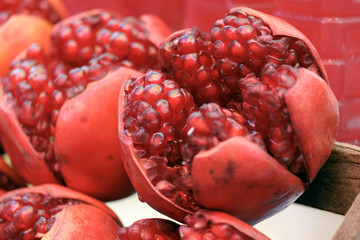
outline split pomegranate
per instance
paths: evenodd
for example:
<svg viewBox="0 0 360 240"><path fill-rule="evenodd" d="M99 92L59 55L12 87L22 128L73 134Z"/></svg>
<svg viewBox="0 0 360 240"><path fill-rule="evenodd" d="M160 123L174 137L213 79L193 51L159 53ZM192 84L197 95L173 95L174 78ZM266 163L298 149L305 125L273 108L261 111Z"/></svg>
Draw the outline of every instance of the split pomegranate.
<svg viewBox="0 0 360 240"><path fill-rule="evenodd" d="M93 196L106 200L116 199L127 195L133 191L122 165L122 156L116 134L117 122L117 98L122 81L128 76L140 76L139 72L133 69L141 70L157 66L157 46L148 39L149 34L167 35L167 29L159 29L159 33L151 33L152 29L145 29L146 23L141 20L127 17L122 18L118 14L99 9L77 14L60 22L52 29L51 36L50 50L48 51L37 44L32 45L12 63L10 71L2 81L4 90L3 103L0 109L2 138L5 151L10 155L15 170L27 181L33 184L50 183L62 183L69 187ZM153 16L154 21L160 21Z"/></svg>
<svg viewBox="0 0 360 240"><path fill-rule="evenodd" d="M200 211L192 215L187 215L184 221L186 225L179 225L168 220L162 219L143 219L136 222L130 226L120 228L117 240L151 239L182 240L193 239L191 240L211 239L218 240L222 239L241 240L268 240L268 238L249 225L225 213L217 212Z"/></svg>
<svg viewBox="0 0 360 240"><path fill-rule="evenodd" d="M0 239L4 240L7 239L74 239L115 239L117 231L121 223L117 216L103 203L97 200L64 187L57 185L48 184L30 188L23 188L11 191L0 197Z"/></svg>
<svg viewBox="0 0 360 240"><path fill-rule="evenodd" d="M234 8L222 19L216 21L210 35L195 28L178 31L169 36L160 47L160 65L163 72L150 70L143 76L130 78L124 85L119 98L119 134L125 157L125 166L131 180L141 199L157 210L179 221L183 221L185 215L201 209L209 209L227 212L249 223L253 224L266 218L285 208L295 201L312 181L332 150L338 127L338 105L335 97L328 85L327 76L316 50L306 37L292 26L280 19L248 8Z"/></svg>

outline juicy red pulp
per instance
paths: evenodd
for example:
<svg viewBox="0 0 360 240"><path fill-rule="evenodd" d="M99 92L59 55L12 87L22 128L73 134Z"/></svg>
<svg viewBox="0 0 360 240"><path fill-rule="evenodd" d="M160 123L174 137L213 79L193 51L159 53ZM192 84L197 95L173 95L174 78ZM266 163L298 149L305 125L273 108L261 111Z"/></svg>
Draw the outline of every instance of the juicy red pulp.
<svg viewBox="0 0 360 240"><path fill-rule="evenodd" d="M52 32L52 46L50 54L45 54L40 46L35 44L29 47L24 57L14 61L8 75L2 81L8 102L13 108L15 113L24 132L29 138L35 150L41 153L52 171L61 181L60 169L54 154L53 146L56 123L60 109L66 100L74 97L84 91L88 83L102 79L110 71L121 66L133 67L138 69L147 68L156 64L154 56L157 52L156 47L146 38L148 34L141 21L133 18L121 18L108 12L93 12L67 22L61 22ZM116 50L119 44L126 45L122 48L128 50L120 54ZM119 41L118 35L122 36Z"/></svg>
<svg viewBox="0 0 360 240"><path fill-rule="evenodd" d="M303 160L293 128L285 99L286 92L296 84L299 68L318 69L309 51L301 40L286 36L273 36L269 27L260 19L239 10L227 14L226 18L216 21L210 37L195 28L176 33L160 46L160 67L166 73L151 71L137 79L130 79L125 90L124 129L127 136L131 137L143 168L152 184L164 195L175 203L187 209L195 210L199 207L192 195L191 163L194 156L198 153L212 148L226 139L237 136L245 137L273 156L279 163L305 181L306 175ZM172 108L158 108L158 104L163 101L165 91L160 90L163 83L176 81L181 91L189 91L194 98L193 107L183 103L182 111L174 112ZM171 123L173 136L167 139L163 129ZM180 145L182 152L178 156L178 148L168 147L174 141ZM174 115L182 118L181 123L170 117ZM179 156L174 164L172 157ZM156 150L151 150L152 146L157 146ZM162 75L153 79L153 75ZM156 82L156 88L151 82Z"/></svg>
<svg viewBox="0 0 360 240"><path fill-rule="evenodd" d="M0 3L0 24L4 23L9 19L11 15L18 13L23 14L27 14L36 15L44 18L48 20L53 23L60 21L60 17L47 0L37 0L27 1L29 0L6 1L2 0Z"/></svg>
<svg viewBox="0 0 360 240"><path fill-rule="evenodd" d="M30 240L35 239L39 239L50 230L55 220L54 216L64 208L70 205L79 204L79 201L70 199L55 198L41 193L23 193L3 199L0 203L0 239L4 240L7 239L25 239Z"/></svg>

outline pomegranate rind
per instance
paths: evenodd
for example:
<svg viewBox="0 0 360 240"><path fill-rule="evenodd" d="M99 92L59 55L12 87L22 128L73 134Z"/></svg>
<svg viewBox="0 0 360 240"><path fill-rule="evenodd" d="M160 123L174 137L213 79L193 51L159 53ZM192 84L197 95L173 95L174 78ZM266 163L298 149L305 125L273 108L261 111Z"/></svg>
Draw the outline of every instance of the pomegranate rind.
<svg viewBox="0 0 360 240"><path fill-rule="evenodd" d="M11 64L14 58L22 51L35 42L41 45L46 52L49 48L50 44L50 33L53 25L48 21L41 17L23 14L14 14L0 28L0 76L2 76L8 71Z"/></svg>
<svg viewBox="0 0 360 240"><path fill-rule="evenodd" d="M89 195L106 200L112 200L121 198L127 196L133 192L133 189L122 164L123 156L117 134L118 114L118 97L122 83L130 77L139 77L141 73L129 68L120 68L99 81L94 82L89 84L84 92L69 100L61 107L56 125L55 134L54 147L56 158L59 162L62 175L66 185L71 188Z"/></svg>
<svg viewBox="0 0 360 240"><path fill-rule="evenodd" d="M223 212L213 211L199 210L193 215L198 216L202 216L206 218L209 221L214 224L227 224L238 230L240 232L254 240L269 240L269 238L250 225L233 216Z"/></svg>
<svg viewBox="0 0 360 240"><path fill-rule="evenodd" d="M24 133L16 116L6 103L6 99L2 92L0 95L0 137L2 145L11 160L14 171L26 181L36 185L44 183L59 183L53 174L48 168L42 155L33 148L28 137Z"/></svg>
<svg viewBox="0 0 360 240"><path fill-rule="evenodd" d="M151 14L144 14L140 16L140 20L142 20L145 24L145 30L146 28L149 33L148 37L150 41L158 47L159 47L166 37L170 35L172 32L169 26L161 19L155 15Z"/></svg>
<svg viewBox="0 0 360 240"><path fill-rule="evenodd" d="M132 142L131 138L130 138L124 134L124 123L123 118L125 93L124 89L125 85L123 84L120 92L119 99L119 118L118 123L119 137L121 144L121 148L123 152L124 156L123 163L127 173L141 201L145 202L151 206L151 207L165 215L180 222L183 222L186 215L191 214L194 213L175 204L170 200L164 196L161 192L154 187L151 182L148 178L145 171L140 164L141 159L137 155Z"/></svg>
<svg viewBox="0 0 360 240"><path fill-rule="evenodd" d="M298 140L299 146L303 155L308 179L309 182L313 181L318 172L328 158L333 148L339 125L339 110L338 103L334 94L326 83L317 75L307 69L301 68L298 75L296 84L289 90L285 96L285 100L288 108L293 128Z"/></svg>
<svg viewBox="0 0 360 240"><path fill-rule="evenodd" d="M318 53L316 49L309 39L305 35L292 25L284 20L275 16L264 13L250 8L244 7L236 7L231 9L230 8L230 12L238 10L241 10L262 20L267 24L272 32L273 36L287 36L296 38L303 41L309 50L309 51L314 59L316 65L320 71L319 72L320 75L327 84L329 84L328 77L324 66Z"/></svg>
<svg viewBox="0 0 360 240"><path fill-rule="evenodd" d="M84 194L68 188L57 184L45 184L36 186L33 187L21 188L10 191L4 194L0 198L0 200L20 194L29 193L40 193L45 195L49 195L54 198L59 198L79 200L85 204L91 205L99 209L104 212L112 218L114 219L114 221L121 225L121 222L115 213L101 201Z"/></svg>
<svg viewBox="0 0 360 240"><path fill-rule="evenodd" d="M44 235L41 239L44 240L52 240L75 239L92 239L96 240L109 239L116 239L117 233L120 226L114 219L100 209L90 205L82 204L65 207L62 211L55 215L55 221L49 232Z"/></svg>
<svg viewBox="0 0 360 240"><path fill-rule="evenodd" d="M266 152L261 149L255 144L243 137L234 137L220 143L210 150L201 152L194 157L191 170L194 184L193 190L193 194L199 205L203 208L223 211L235 216L244 221L253 224L271 216L284 209L295 201L304 191L304 185L301 180L281 165Z"/></svg>

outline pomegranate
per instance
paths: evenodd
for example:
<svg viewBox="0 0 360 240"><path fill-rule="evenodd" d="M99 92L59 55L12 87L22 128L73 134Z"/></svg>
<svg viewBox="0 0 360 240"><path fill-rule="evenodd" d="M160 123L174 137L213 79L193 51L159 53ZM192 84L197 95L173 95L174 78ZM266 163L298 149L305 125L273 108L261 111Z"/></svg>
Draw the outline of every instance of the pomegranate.
<svg viewBox="0 0 360 240"><path fill-rule="evenodd" d="M234 8L222 19L216 21L210 35L196 28L178 31L169 36L160 47L159 60L162 71L150 70L143 76L129 78L123 86L119 98L119 135L125 157L125 168L141 200L170 217L182 222L186 215L202 208L226 212L250 224L254 224L282 210L294 202L313 180L331 152L337 132L339 118L337 101L329 86L325 70L315 49L308 39L291 25L278 18L247 8Z"/></svg>
<svg viewBox="0 0 360 240"><path fill-rule="evenodd" d="M67 16L67 12L62 2L58 0L38 0L32 1L21 0L17 1L0 1L0 60L1 64L0 69L0 76L3 76L7 72L13 58L32 43L37 42L46 47L49 38L52 25L59 21Z"/></svg>
<svg viewBox="0 0 360 240"><path fill-rule="evenodd" d="M8 192L0 197L0 239L67 239L115 239L119 227L121 223L117 216L103 203L90 197L59 185L48 184L30 188L22 188Z"/></svg>
<svg viewBox="0 0 360 240"><path fill-rule="evenodd" d="M59 183L92 196L106 200L118 199L134 192L122 166L122 154L117 136L117 99L122 81L129 76L139 76L144 69L157 66L157 46L148 38L150 35L157 39L168 34L168 28L158 28L158 33L144 27L151 25L151 21L161 21L154 16L147 16L146 22L132 17L122 17L115 13L100 9L96 9L70 17L60 22L52 28L49 52L36 43L32 45L12 63L9 73L2 79L4 91L0 108L0 130L2 143L11 160L15 170L28 182L33 184L52 183Z"/></svg>
<svg viewBox="0 0 360 240"><path fill-rule="evenodd" d="M163 219L144 219L137 221L128 227L121 227L118 234L117 240L152 239L181 240L193 239L197 240L204 239L229 239L260 240L268 240L268 238L249 225L227 214L220 212L199 211L192 215L187 215L184 221L186 225L179 225L171 221Z"/></svg>

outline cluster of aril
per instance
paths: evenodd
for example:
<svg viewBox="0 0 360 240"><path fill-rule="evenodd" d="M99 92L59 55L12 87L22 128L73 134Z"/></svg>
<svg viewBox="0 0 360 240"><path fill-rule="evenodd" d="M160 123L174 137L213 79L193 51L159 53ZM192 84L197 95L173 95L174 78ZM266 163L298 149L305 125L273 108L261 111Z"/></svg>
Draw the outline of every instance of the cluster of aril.
<svg viewBox="0 0 360 240"><path fill-rule="evenodd" d="M103 11L97 11L92 14L88 14L80 18L65 20L54 27L51 37L51 48L50 53L46 53L38 44L31 45L22 56L13 62L9 74L2 80L7 99L11 104L23 130L28 137L35 150L41 153L51 169L56 173L60 169L54 157L53 146L56 121L61 107L66 100L74 97L86 89L87 84L101 79L114 69L123 66L132 67L137 69L150 68L156 63L157 48L147 39L148 34L140 19L122 18L109 12ZM127 51L124 55L113 50L126 43Z"/></svg>
<svg viewBox="0 0 360 240"><path fill-rule="evenodd" d="M184 220L186 225L179 225L171 221L162 219L143 219L138 221L127 227L121 227L118 236L115 240L151 239L176 240L191 240L216 239L220 240L224 239L235 240L248 240L253 239L227 223L221 223L213 222L212 219L200 213L192 215L187 215Z"/></svg>
<svg viewBox="0 0 360 240"><path fill-rule="evenodd" d="M178 84L192 93L197 102L208 102L208 99L212 99L212 102L220 102L224 100L225 96L221 85L217 68L215 64L215 60L211 53L211 44L210 39L207 33L201 32L198 28L194 27L193 28L179 33L172 36L160 46L159 53L159 60L161 68L164 72L168 72L171 78L177 81Z"/></svg>
<svg viewBox="0 0 360 240"><path fill-rule="evenodd" d="M137 221L128 227L122 227L119 229L118 236L115 240L121 240L144 239L154 239L152 238L167 240L179 240L180 238L178 231L179 225L171 221L162 219L143 219Z"/></svg>
<svg viewBox="0 0 360 240"><path fill-rule="evenodd" d="M60 17L47 0L34 0L30 1L26 0L19 0L15 1L0 1L0 25L7 21L10 16L16 13L36 15L44 18L48 20L53 23L60 21Z"/></svg>
<svg viewBox="0 0 360 240"><path fill-rule="evenodd" d="M289 89L295 85L298 68L303 67L318 71L308 49L302 41L291 37L273 36L269 27L260 19L241 10L234 10L223 19L216 21L210 36L195 28L174 33L160 46L159 57L160 66L166 76L155 77L162 74L151 70L144 76L137 79L130 79L125 90L124 130L126 135L131 137L143 167L155 188L178 205L188 209L197 210L196 202L191 197L192 182L190 168L193 157L198 153L212 148L222 141L237 136L245 137L266 151L292 172L300 176L305 173L300 152L284 97ZM177 82L177 92L187 92L181 98L183 108L175 107L167 100L168 96L164 86L169 82L174 85L173 81ZM180 156L177 149L172 147L175 141L182 150ZM185 95L194 98L191 107ZM180 157L174 162L174 155Z"/></svg>
<svg viewBox="0 0 360 240"><path fill-rule="evenodd" d="M180 226L179 231L181 236L183 240L188 240L215 239L246 240L251 240L252 238L244 234L236 229L230 225L226 223L217 223L213 222L209 219L200 213L201 214L187 215L184 220L186 225Z"/></svg>
<svg viewBox="0 0 360 240"><path fill-rule="evenodd" d="M50 230L54 222L54 215L59 212L65 207L70 205L79 204L79 201L70 199L55 198L39 193L21 193L11 197L3 199L0 203L0 239L41 239L42 236Z"/></svg>

